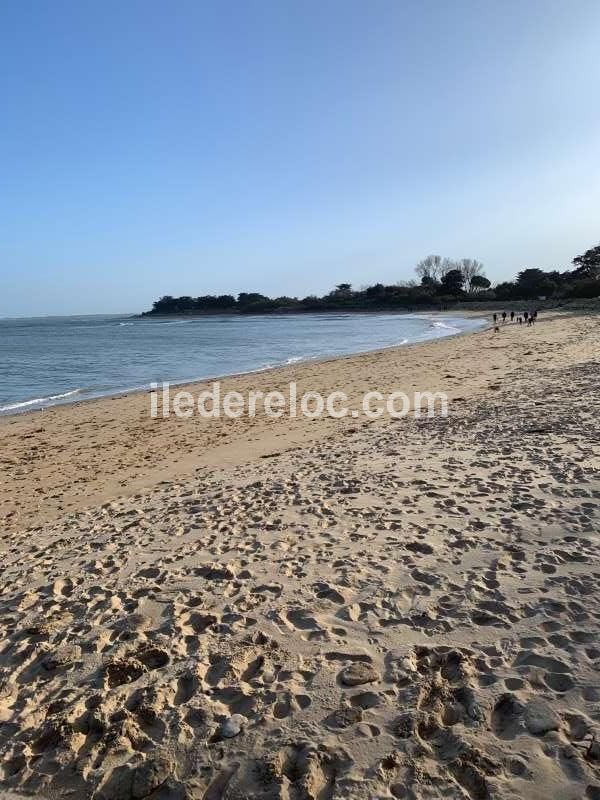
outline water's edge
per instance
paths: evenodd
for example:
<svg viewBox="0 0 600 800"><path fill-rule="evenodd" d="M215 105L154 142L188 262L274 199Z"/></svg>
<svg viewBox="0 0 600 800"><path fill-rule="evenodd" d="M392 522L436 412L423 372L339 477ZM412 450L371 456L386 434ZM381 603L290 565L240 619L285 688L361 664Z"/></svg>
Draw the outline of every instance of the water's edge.
<svg viewBox="0 0 600 800"><path fill-rule="evenodd" d="M456 338L483 332L492 326L487 314L473 316L482 322L479 328L467 330L459 330L449 327L447 332L432 339L409 342L405 338L402 342L342 354L327 354L299 359L290 358L283 362L255 369L208 375L170 381L170 387L195 386L218 380L228 380L253 374L274 372L303 364L319 364L349 359L359 356L392 350L416 347L433 342ZM34 398L0 408L0 419L42 412L55 408L76 406L134 395L148 393L151 389L150 381L146 384L103 392L91 393L86 396L81 396L83 389L75 389L44 398ZM464 315L456 314L456 320L465 320ZM445 311L444 316L451 319L453 315Z"/></svg>

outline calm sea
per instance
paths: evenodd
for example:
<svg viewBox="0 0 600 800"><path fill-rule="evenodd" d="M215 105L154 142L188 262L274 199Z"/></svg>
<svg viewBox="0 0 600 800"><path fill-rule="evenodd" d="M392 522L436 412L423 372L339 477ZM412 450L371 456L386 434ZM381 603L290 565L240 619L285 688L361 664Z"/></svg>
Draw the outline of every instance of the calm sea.
<svg viewBox="0 0 600 800"><path fill-rule="evenodd" d="M250 316L217 316L189 319L135 319L119 316L60 317L0 319L0 414L10 414L88 398L147 388L151 381L185 381L267 369L276 366L329 356L342 355L437 338L476 329L486 324L481 320L422 314L327 314Z"/></svg>

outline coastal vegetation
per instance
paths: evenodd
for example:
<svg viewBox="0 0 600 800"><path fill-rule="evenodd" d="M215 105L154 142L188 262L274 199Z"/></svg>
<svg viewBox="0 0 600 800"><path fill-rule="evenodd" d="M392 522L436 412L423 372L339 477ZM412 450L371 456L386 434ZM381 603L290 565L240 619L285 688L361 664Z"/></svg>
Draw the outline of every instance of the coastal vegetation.
<svg viewBox="0 0 600 800"><path fill-rule="evenodd" d="M493 285L485 275L483 264L475 259L454 260L431 254L415 266L416 279L389 285L378 283L357 290L349 283L341 283L324 296L310 295L301 299L287 296L272 298L257 292L241 292L236 297L231 294L175 297L167 295L155 301L152 309L144 315L293 312L315 312L348 310L371 311L410 309L417 307L445 306L460 301L528 301L542 299L563 300L599 297L600 293L600 244L573 258L572 269L547 271L537 268L523 268L513 281L505 281Z"/></svg>

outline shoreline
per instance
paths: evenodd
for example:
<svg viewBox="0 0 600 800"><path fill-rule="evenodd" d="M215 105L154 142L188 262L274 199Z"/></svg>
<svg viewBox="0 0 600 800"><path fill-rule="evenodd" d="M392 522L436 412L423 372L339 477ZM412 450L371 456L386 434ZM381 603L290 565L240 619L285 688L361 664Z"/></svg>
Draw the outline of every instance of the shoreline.
<svg viewBox="0 0 600 800"><path fill-rule="evenodd" d="M150 418L149 391L104 399L83 401L51 407L46 412L32 412L0 417L3 446L0 463L3 490L0 503L0 522L8 532L24 527L33 527L69 513L149 489L165 479L247 462L292 447L304 446L353 427L363 428L370 423L363 418L269 419L262 417L233 419L204 419ZM374 389L386 394L400 390L411 396L416 391L445 391L452 409L483 395L504 374L509 374L519 362L536 364L538 356L533 343L556 350L556 343L565 340L568 316L551 315L530 329L507 325L498 336L488 328L474 333L443 337L428 342L311 362L302 362L248 375L235 376L221 381L222 391L278 390L295 380L299 392L318 391L325 396L336 390L345 390L352 408L359 397ZM558 365L569 358L569 348L563 346L553 357ZM208 380L186 385L194 391L210 384ZM596 315L575 318L579 320L597 320Z"/></svg>
<svg viewBox="0 0 600 800"><path fill-rule="evenodd" d="M384 351L426 344L430 342L478 333L488 329L492 323L487 324L476 330L469 330L441 335L431 339L395 344L339 355L328 355L311 357L290 363L281 363L251 370L172 381L163 381L174 388L190 387L210 382L228 380L261 373L267 373L294 365L319 363ZM99 402L136 395L145 394L151 391L150 382L148 385L113 391L107 393L58 402L45 406L30 408L20 408L27 403L33 405L37 400L26 400L15 403L17 407L6 410L0 409L0 424L3 419L38 413L48 413L51 409L76 406L93 402ZM489 314L485 312L472 312L463 314L455 313L459 319L472 318L487 320ZM452 312L423 312L423 316L442 315L452 316ZM76 395L81 389L74 389L64 395ZM363 312L372 314L381 313L388 314L393 312ZM413 316L421 312L407 312Z"/></svg>

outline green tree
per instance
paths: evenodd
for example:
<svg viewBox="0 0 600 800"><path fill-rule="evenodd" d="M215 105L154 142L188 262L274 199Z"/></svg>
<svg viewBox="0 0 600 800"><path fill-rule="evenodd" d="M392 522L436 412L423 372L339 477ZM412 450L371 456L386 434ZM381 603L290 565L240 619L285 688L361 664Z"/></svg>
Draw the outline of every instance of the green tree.
<svg viewBox="0 0 600 800"><path fill-rule="evenodd" d="M497 284L494 288L494 293L497 300L511 300L518 299L520 295L518 288L515 282L511 281L507 281Z"/></svg>
<svg viewBox="0 0 600 800"><path fill-rule="evenodd" d="M547 296L553 293L556 287L555 283L548 279L548 275L542 270L538 268L527 268L519 273L516 280L517 290L520 295L525 298L534 298L540 296Z"/></svg>
<svg viewBox="0 0 600 800"><path fill-rule="evenodd" d="M424 274L421 279L421 286L428 289L433 291L437 287L439 286L439 283L433 276L428 274Z"/></svg>
<svg viewBox="0 0 600 800"><path fill-rule="evenodd" d="M470 286L470 290L476 292L490 288L491 284L490 280L484 276L479 274L475 274L471 279Z"/></svg>
<svg viewBox="0 0 600 800"><path fill-rule="evenodd" d="M251 305L256 303L260 303L269 302L271 299L259 293L249 293L243 292L238 294L238 304L241 306L246 306Z"/></svg>
<svg viewBox="0 0 600 800"><path fill-rule="evenodd" d="M456 268L457 269L452 269L445 273L441 281L442 286L444 290L451 294L456 295L461 294L465 280L463 273L460 269Z"/></svg>
<svg viewBox="0 0 600 800"><path fill-rule="evenodd" d="M352 298L353 294L352 287L350 283L340 283L329 293L329 297L336 300L347 299Z"/></svg>
<svg viewBox="0 0 600 800"><path fill-rule="evenodd" d="M588 250L585 253L574 258L572 263L576 266L575 272L578 278L585 278L600 279L600 244L595 247Z"/></svg>

